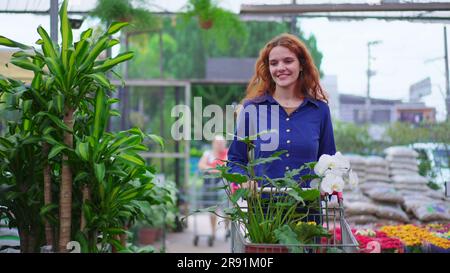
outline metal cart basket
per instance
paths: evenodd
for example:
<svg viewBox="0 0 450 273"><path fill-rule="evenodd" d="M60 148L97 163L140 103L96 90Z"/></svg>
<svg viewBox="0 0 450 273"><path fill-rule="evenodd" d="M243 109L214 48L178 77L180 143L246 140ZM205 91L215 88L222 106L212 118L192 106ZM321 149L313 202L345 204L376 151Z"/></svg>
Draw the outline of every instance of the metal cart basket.
<svg viewBox="0 0 450 273"><path fill-rule="evenodd" d="M223 207L220 205L226 203L226 197L224 192L217 189L219 187L224 186L221 178L212 179L207 177L207 174L203 172L198 172L201 177L205 176L203 179L203 184L201 188L192 187L190 191L190 200L192 213L198 209L202 209L214 206ZM193 242L194 246L198 245L201 238L206 238L208 246L212 247L214 243L215 238L210 233L206 233L203 226L199 226L198 219L200 213L194 213L193 216L193 231L194 235Z"/></svg>
<svg viewBox="0 0 450 273"><path fill-rule="evenodd" d="M259 244L251 243L245 235L247 233L243 224L233 221L231 227L231 253L286 253L290 252L311 253L319 253L342 252L348 253L357 252L358 248L358 243L352 233L350 227L344 217L343 201L342 198L338 198L337 202L330 203L327 198L323 198L320 204L320 208L317 213L312 213L308 215L321 222L324 228L328 230L331 236L330 238L317 238L313 244L298 244L294 245L280 244Z"/></svg>

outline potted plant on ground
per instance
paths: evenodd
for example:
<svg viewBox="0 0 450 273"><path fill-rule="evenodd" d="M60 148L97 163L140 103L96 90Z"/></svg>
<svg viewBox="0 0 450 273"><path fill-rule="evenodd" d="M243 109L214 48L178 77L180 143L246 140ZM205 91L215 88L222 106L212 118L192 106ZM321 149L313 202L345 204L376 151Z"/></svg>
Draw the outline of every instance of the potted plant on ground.
<svg viewBox="0 0 450 273"><path fill-rule="evenodd" d="M140 203L142 212L136 225L138 241L139 245L150 245L159 240L167 228L173 228L175 223L174 218L177 212L176 201L177 191L175 183L172 181L165 181L163 186L160 181L155 184L160 185L155 193L158 197L158 204Z"/></svg>

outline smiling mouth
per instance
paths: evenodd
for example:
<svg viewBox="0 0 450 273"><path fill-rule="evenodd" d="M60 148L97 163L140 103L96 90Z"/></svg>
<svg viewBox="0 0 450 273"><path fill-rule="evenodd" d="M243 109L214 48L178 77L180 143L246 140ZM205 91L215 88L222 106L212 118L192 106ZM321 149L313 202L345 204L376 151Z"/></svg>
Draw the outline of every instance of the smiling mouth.
<svg viewBox="0 0 450 273"><path fill-rule="evenodd" d="M276 76L278 77L276 78L284 78L289 76L289 74L281 74Z"/></svg>

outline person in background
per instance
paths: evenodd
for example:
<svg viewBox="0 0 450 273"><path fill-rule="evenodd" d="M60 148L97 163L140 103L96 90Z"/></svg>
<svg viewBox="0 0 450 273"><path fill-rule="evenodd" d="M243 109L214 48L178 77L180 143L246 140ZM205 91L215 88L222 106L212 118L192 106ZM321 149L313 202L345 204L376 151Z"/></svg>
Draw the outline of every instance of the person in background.
<svg viewBox="0 0 450 273"><path fill-rule="evenodd" d="M203 154L198 164L198 168L205 174L217 173L218 171L214 169L216 166L226 164L221 160L227 160L227 152L228 154L227 144L225 138L221 135L216 135L213 139L211 144L212 148L211 150L206 150ZM214 188L222 186L221 182L221 178L209 178L205 177L204 180L203 190L204 192L204 198L208 206L218 205L220 202L220 192ZM212 231L212 235L213 241L215 237L217 221L217 216L213 214L210 214L210 220Z"/></svg>
<svg viewBox="0 0 450 273"><path fill-rule="evenodd" d="M8 219L7 218L0 215L0 253L20 253L20 240L17 228L10 228L8 223Z"/></svg>

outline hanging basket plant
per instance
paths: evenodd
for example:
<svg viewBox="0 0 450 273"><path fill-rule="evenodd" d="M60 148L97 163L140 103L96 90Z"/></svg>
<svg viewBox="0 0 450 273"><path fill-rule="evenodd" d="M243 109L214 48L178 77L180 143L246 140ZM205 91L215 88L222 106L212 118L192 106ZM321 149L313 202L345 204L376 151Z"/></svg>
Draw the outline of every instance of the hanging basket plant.
<svg viewBox="0 0 450 273"><path fill-rule="evenodd" d="M142 0L137 1L125 0L98 0L96 6L90 14L93 17L99 18L103 22L107 24L114 21L125 22L130 23L130 27L126 31L131 32L138 30L141 31L159 29L161 26L161 22L160 18L154 15L149 11L142 7L134 6L132 2L144 4L146 2Z"/></svg>
<svg viewBox="0 0 450 273"><path fill-rule="evenodd" d="M201 28L206 29L206 30L211 28L213 25L213 20L211 19L207 19L205 20L199 20L199 25L200 23Z"/></svg>
<svg viewBox="0 0 450 273"><path fill-rule="evenodd" d="M191 18L195 18L198 20L199 26L203 29L207 30L213 27L214 23L220 18L222 14L227 13L232 13L217 6L217 3L210 0L189 0L186 6L186 11L183 15L185 20L190 20Z"/></svg>
<svg viewBox="0 0 450 273"><path fill-rule="evenodd" d="M230 41L235 40L245 41L248 34L245 26L240 20L239 16L230 11L219 7L217 2L213 0L189 0L185 7L185 11L180 16L186 26L193 19L197 21L200 29L208 31L204 33L208 36L211 36L211 39L219 49L224 51L228 48Z"/></svg>

